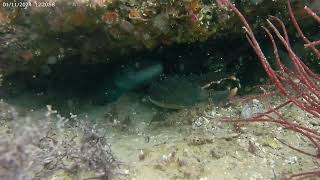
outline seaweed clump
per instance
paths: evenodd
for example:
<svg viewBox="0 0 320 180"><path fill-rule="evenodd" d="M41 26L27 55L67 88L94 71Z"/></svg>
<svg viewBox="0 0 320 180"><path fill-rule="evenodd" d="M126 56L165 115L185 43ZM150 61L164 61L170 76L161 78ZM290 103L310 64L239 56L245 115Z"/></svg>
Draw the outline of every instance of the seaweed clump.
<svg viewBox="0 0 320 180"><path fill-rule="evenodd" d="M87 178L104 179L111 179L116 160L110 148L110 144L108 143L104 132L89 124L77 123L70 126L69 120L77 120L76 114L69 119L63 117L53 110L48 105L48 111L44 119L35 120L28 117L17 116L9 121L1 116L0 122L5 125L1 127L0 136L0 179L44 179L55 177L59 177L65 179L69 179L74 177L83 179ZM7 108L12 108L8 104Z"/></svg>

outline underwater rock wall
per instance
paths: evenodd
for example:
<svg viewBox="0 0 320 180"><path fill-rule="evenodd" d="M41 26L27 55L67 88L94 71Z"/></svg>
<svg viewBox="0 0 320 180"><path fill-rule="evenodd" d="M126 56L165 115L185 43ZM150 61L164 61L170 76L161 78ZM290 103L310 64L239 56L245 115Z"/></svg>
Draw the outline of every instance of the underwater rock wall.
<svg viewBox="0 0 320 180"><path fill-rule="evenodd" d="M190 43L217 39L234 33L243 36L241 26L237 19L230 11L211 0L109 0L54 0L50 1L44 0L37 0L16 1L0 0L0 68L3 74L7 74L21 69L36 70L40 67L45 70L47 66L59 63L72 62L83 64L107 63L117 60L117 57L143 51L150 50L163 46L169 46L173 44ZM234 1L246 16L250 22L256 28L260 26L260 21L270 14L286 15L286 0L273 1L267 0L246 0L244 1ZM301 1L294 5L300 8Z"/></svg>

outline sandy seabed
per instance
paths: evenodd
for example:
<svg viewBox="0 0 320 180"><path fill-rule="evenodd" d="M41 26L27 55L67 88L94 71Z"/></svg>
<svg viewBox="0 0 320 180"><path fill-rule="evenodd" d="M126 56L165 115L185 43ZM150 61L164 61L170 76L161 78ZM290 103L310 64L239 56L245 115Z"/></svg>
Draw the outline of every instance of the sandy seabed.
<svg viewBox="0 0 320 180"><path fill-rule="evenodd" d="M108 142L114 155L117 164L114 168L112 179L134 179L138 180L177 179L222 179L281 179L284 175L319 169L319 164L315 159L292 150L281 141L314 154L315 149L305 137L276 125L268 123L256 123L244 124L239 130L231 123L220 122L223 117L238 118L244 105L249 102L239 100L226 107L217 107L210 103L202 103L190 108L174 111L162 109L152 105L143 94L130 93L123 96L115 102L104 106L97 106L91 105L87 102L72 100L65 98L57 100L58 104L51 103L53 109L62 109L64 116L77 115L77 121L87 121L105 130ZM36 98L28 94L3 99L7 106L2 106L2 114L6 109L14 108L21 118L26 116L30 119L40 119L46 117L48 110L46 106L53 100L44 97ZM285 116L296 122L315 129L319 129L319 123L295 106L289 105L282 110ZM52 171L46 179L84 179L93 174L91 169L89 173L74 174L60 169ZM265 109L276 106L285 100L279 96L275 96L259 100ZM6 134L10 136L14 131L8 129L7 123L12 123L15 119L9 121L2 117L1 130L1 135ZM63 137L64 133L59 135Z"/></svg>

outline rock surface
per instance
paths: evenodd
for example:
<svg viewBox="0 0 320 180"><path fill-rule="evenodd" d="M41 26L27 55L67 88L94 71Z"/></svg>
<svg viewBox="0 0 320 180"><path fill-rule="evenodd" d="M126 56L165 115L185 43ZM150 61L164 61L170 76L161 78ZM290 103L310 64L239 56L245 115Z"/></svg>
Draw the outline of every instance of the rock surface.
<svg viewBox="0 0 320 180"><path fill-rule="evenodd" d="M97 0L93 1L77 0L68 1L64 0L55 0L50 2L29 0L24 3L25 7L9 8L9 1L1 0L0 12L0 65L1 71L5 74L21 69L33 70L45 66L49 66L63 62L72 62L85 64L100 63L108 63L116 60L118 56L129 55L134 52L139 52L173 44L190 43L215 39L235 33L242 37L242 30L237 18L230 11L217 5L215 1L201 0L187 0L183 1L177 0L166 1L152 0ZM254 27L259 27L259 21L264 20L267 15L277 13L281 16L286 14L286 0L271 1L267 0L259 1L247 1L236 2L237 7L243 12ZM294 4L296 8L301 9L299 2Z"/></svg>

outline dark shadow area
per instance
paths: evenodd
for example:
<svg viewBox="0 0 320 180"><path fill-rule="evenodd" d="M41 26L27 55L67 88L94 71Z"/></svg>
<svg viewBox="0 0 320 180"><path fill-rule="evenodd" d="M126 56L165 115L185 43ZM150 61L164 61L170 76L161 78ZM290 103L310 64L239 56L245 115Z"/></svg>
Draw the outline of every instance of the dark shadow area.
<svg viewBox="0 0 320 180"><path fill-rule="evenodd" d="M265 73L252 49L245 38L239 38L237 35L229 34L219 39L189 44L177 44L166 47L160 47L152 51L143 52L120 57L110 63L104 63L82 64L78 61L80 57L74 56L68 56L69 60L64 60L65 64L44 65L40 68L32 72L28 71L20 71L5 78L1 90L1 94L4 99L10 99L26 94L31 94L35 97L34 100L41 99L42 103L49 104L70 103L74 98L78 101L84 101L88 104L101 105L116 101L121 95L130 91L135 91L143 95L147 95L149 86L152 81L156 81L168 76L182 76L207 74L213 72L218 72L221 78L227 77L233 75L239 79L242 87L238 94L245 94L249 93L243 90L255 85L265 83L266 79ZM260 34L259 42L264 45L261 47L268 57L271 64L275 64L273 58L273 51L270 41ZM299 40L293 39L293 47L300 57L306 58L310 57L306 54L299 54L299 52L305 52L303 46ZM158 64L162 69L156 69L150 76L148 68ZM280 55L285 54L285 50L281 46L279 47ZM316 68L318 65L312 61L308 66ZM123 83L134 83L127 86ZM284 60L289 57L282 56ZM139 76L142 71L143 76ZM147 71L147 75L143 74Z"/></svg>

